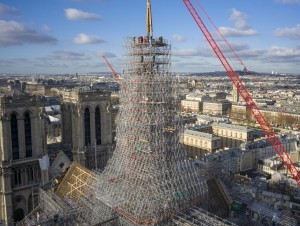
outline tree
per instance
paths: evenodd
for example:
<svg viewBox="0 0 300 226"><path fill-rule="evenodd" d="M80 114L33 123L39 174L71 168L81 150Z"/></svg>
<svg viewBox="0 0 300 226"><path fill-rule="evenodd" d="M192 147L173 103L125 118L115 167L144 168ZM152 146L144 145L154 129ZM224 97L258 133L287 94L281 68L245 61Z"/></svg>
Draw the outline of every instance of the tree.
<svg viewBox="0 0 300 226"><path fill-rule="evenodd" d="M293 127L296 123L297 118L291 115L285 115L285 117L286 125L290 127Z"/></svg>
<svg viewBox="0 0 300 226"><path fill-rule="evenodd" d="M285 126L285 117L283 113L278 113L277 119L276 122L277 120L277 125L284 126Z"/></svg>

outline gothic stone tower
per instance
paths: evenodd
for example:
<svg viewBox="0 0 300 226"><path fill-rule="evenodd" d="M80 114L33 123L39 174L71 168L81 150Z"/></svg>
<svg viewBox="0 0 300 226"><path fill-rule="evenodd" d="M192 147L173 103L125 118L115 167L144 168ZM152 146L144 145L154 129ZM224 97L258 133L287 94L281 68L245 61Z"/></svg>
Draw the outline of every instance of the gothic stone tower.
<svg viewBox="0 0 300 226"><path fill-rule="evenodd" d="M13 90L0 97L0 190L0 219L9 225L22 219L24 215L31 211L32 207L32 186L38 185L41 180L41 172L38 159L46 153L46 138L45 121L43 115L44 109L44 105L40 96L34 96L15 90Z"/></svg>
<svg viewBox="0 0 300 226"><path fill-rule="evenodd" d="M63 95L62 106L62 139L63 145L71 151L73 160L90 169L94 168L98 168L102 169L104 167L112 149L112 139L110 101L110 93L105 91L95 90L84 90L79 88L74 90L66 90Z"/></svg>

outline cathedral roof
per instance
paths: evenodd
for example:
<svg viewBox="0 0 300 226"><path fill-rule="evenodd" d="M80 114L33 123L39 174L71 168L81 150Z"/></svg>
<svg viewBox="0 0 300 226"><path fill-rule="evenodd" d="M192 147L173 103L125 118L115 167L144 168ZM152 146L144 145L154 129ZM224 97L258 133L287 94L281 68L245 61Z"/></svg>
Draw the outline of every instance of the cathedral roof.
<svg viewBox="0 0 300 226"><path fill-rule="evenodd" d="M29 94L19 90L15 89L12 90L5 93L4 94L5 97L18 97L23 96L21 97L25 96L28 96Z"/></svg>

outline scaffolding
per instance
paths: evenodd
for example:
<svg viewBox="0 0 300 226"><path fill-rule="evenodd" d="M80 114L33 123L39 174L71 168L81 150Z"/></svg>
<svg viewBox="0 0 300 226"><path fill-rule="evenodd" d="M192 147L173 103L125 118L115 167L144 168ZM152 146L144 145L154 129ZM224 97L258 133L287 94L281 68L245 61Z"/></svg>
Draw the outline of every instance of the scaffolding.
<svg viewBox="0 0 300 226"><path fill-rule="evenodd" d="M125 76L122 81L121 102L117 127L117 138L116 149L103 171L91 171L76 163L72 163L62 181L58 181L57 189L40 190L40 206L24 220L21 225L29 225L33 222L42 225L67 225L71 223L75 225L122 225L126 226L139 225L173 225L178 221L182 221L183 215L188 217L184 222L196 222L200 219L203 224L210 222L219 223L219 218L215 215L204 213L201 208L208 209L208 188L205 177L203 179L192 163L186 157L186 153L180 141L180 135L183 129L179 114L176 96L176 85L170 73L170 45L161 37L155 39L143 37L127 38L126 45Z"/></svg>
<svg viewBox="0 0 300 226"><path fill-rule="evenodd" d="M191 163L186 160L186 153L179 141L182 128L177 108L176 89L176 84L170 73L170 47L163 37L156 39L141 36L126 39L125 48L125 54L124 79L122 80L121 101L117 126L117 142L115 151L95 186L99 188L96 192L101 201L105 203L132 224L141 225L154 225L169 219L178 212L196 204L200 205L206 202L207 186L205 181L201 179Z"/></svg>
<svg viewBox="0 0 300 226"><path fill-rule="evenodd" d="M206 226L224 226L229 225L234 226L235 224L225 220L212 214L197 207L191 207L188 211L184 212L185 213L181 212L173 218L173 222L177 225L185 226L189 225L190 226L197 226L201 225Z"/></svg>
<svg viewBox="0 0 300 226"><path fill-rule="evenodd" d="M56 191L57 195L64 199L70 200L76 206L81 210L77 217L78 218L77 222L81 223L85 223L89 225L94 225L98 223L112 220L114 217L111 209L102 202L101 202L97 196L95 196L95 191L99 188L95 187L95 182L97 179L97 174L76 163L73 163L65 176L64 180L60 183Z"/></svg>
<svg viewBox="0 0 300 226"><path fill-rule="evenodd" d="M41 225L45 226L60 225L65 225L67 221L70 224L76 224L80 216L81 209L76 206L70 199L64 198L63 199L51 190L47 190L39 189L39 199L40 201L38 206L20 222L16 225L22 226L29 225Z"/></svg>

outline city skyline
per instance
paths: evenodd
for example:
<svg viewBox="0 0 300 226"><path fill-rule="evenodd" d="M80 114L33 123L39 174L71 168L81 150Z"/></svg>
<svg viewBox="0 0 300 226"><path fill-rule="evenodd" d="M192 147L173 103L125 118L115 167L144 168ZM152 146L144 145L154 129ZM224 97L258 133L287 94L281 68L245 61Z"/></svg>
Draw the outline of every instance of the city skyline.
<svg viewBox="0 0 300 226"><path fill-rule="evenodd" d="M82 0L42 1L32 0L28 1L2 0L0 4L0 73L19 73L24 74L39 73L46 74L102 72L110 70L100 56L106 55L117 71L122 72L123 39L127 37L141 35L145 35L145 1L135 0L118 2L113 0ZM199 1L227 39L243 60L249 70L253 71L287 73L299 74L300 66L296 64L300 59L300 24L299 20L300 0L276 0L254 1L246 0L242 1L230 0L225 2L214 0L209 1ZM170 41L172 48L172 72L196 72L217 71L224 70L216 58L181 0L175 1L168 0L162 1L152 0L153 25L155 37L162 36ZM231 62L235 70L243 69L236 60ZM224 49L225 54L229 51ZM231 58L231 54L226 56Z"/></svg>

